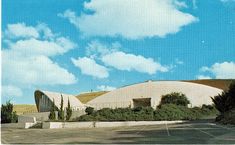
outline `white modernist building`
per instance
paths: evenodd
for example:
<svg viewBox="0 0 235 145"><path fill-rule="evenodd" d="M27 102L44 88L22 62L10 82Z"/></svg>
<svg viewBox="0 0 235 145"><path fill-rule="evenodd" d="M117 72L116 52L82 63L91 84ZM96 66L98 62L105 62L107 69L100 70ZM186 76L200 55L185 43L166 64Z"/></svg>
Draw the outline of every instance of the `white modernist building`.
<svg viewBox="0 0 235 145"><path fill-rule="evenodd" d="M174 92L179 92L185 94L191 103L188 107L201 106L204 104L208 104L206 105L212 104L212 101L210 97L214 97L216 95L220 94L223 90L205 85L194 83L178 81L149 81L147 82L141 83L128 86L117 89L102 95L86 103L90 106L94 107L95 109L108 108L130 107L145 106L150 106L154 108L159 105L162 95L165 95Z"/></svg>
<svg viewBox="0 0 235 145"><path fill-rule="evenodd" d="M56 107L59 108L60 108L61 102L61 97L63 97L63 108L65 109L67 107L68 101L69 100L71 108L75 111L80 110L84 110L86 108L84 104L79 101L75 96L66 94L59 93L46 91L38 90L37 89L34 93L35 100L38 112L49 112L51 108L51 106L54 100L54 102Z"/></svg>

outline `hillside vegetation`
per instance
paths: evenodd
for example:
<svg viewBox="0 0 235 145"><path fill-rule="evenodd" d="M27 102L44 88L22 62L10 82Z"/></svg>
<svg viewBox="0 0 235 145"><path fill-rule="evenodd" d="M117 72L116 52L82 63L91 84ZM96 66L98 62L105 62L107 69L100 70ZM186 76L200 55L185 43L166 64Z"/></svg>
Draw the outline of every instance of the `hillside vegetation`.
<svg viewBox="0 0 235 145"><path fill-rule="evenodd" d="M213 87L215 87L223 90L227 90L231 82L235 80L233 79L207 79L203 80L193 80L183 81L185 82L189 82L201 84L206 85Z"/></svg>
<svg viewBox="0 0 235 145"><path fill-rule="evenodd" d="M96 92L84 93L77 95L76 98L78 98L82 103L86 103L95 98L106 93L108 93L108 91L99 91L101 92Z"/></svg>
<svg viewBox="0 0 235 145"><path fill-rule="evenodd" d="M13 111L16 111L16 114L19 115L26 113L32 113L37 112L37 110L36 105L21 104L17 105L14 105L13 107Z"/></svg>

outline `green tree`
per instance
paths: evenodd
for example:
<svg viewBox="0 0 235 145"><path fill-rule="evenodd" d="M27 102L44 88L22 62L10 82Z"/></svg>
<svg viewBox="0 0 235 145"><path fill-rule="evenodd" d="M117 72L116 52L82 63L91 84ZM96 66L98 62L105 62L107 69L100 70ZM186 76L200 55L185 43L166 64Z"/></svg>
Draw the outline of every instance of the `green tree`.
<svg viewBox="0 0 235 145"><path fill-rule="evenodd" d="M92 107L87 107L85 110L85 111L87 114L88 115L92 114L94 112L94 108Z"/></svg>
<svg viewBox="0 0 235 145"><path fill-rule="evenodd" d="M64 120L64 115L63 102L63 96L61 94L61 101L60 108L58 112L58 119L60 120Z"/></svg>
<svg viewBox="0 0 235 145"><path fill-rule="evenodd" d="M177 92L173 92L169 94L167 94L162 96L160 104L160 106L164 104L173 104L177 105L186 106L189 104L190 104L190 102L185 95L186 94L184 94Z"/></svg>
<svg viewBox="0 0 235 145"><path fill-rule="evenodd" d="M211 97L212 100L215 105L216 109L222 114L228 111L233 109L234 107L235 109L235 81L233 81L230 85L228 90L226 92L226 90L224 91L220 94L219 94L213 98Z"/></svg>
<svg viewBox="0 0 235 145"><path fill-rule="evenodd" d="M55 113L56 109L54 101L54 100L53 98L53 103L52 103L50 112L49 117L50 120L55 120L56 118L56 114Z"/></svg>
<svg viewBox="0 0 235 145"><path fill-rule="evenodd" d="M16 123L18 120L18 115L17 117L15 110L13 113L13 106L12 102L11 104L9 100L8 102L7 100L6 105L2 104L1 111L1 123Z"/></svg>
<svg viewBox="0 0 235 145"><path fill-rule="evenodd" d="M72 109L71 108L69 98L68 100L68 104L66 108L66 120L69 120L71 118L72 114Z"/></svg>

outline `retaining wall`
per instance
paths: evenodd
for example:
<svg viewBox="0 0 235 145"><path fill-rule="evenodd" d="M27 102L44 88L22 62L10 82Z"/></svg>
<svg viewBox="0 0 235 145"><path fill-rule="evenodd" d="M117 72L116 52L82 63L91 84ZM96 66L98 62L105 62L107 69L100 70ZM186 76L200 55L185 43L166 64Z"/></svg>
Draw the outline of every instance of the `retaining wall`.
<svg viewBox="0 0 235 145"><path fill-rule="evenodd" d="M36 122L32 123L33 122L27 122L23 123L13 123L1 124L1 128L7 128L22 129L26 129L31 127L36 124Z"/></svg>
<svg viewBox="0 0 235 145"><path fill-rule="evenodd" d="M129 126L133 126L150 125L168 124L172 124L186 122L184 121L178 120L180 121L134 121L116 122L43 122L43 128L45 129L62 128L94 128L111 127L116 127Z"/></svg>

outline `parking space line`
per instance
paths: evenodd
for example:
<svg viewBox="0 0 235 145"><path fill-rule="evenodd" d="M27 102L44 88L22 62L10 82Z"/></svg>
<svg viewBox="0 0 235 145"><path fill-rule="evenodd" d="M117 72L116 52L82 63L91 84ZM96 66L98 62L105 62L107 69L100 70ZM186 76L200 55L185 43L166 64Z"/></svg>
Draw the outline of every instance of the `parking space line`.
<svg viewBox="0 0 235 145"><path fill-rule="evenodd" d="M223 128L229 130L233 130L230 128L228 128L224 126L213 123L211 123L208 125L214 126L218 126L219 128Z"/></svg>
<svg viewBox="0 0 235 145"><path fill-rule="evenodd" d="M191 127L193 126L191 125L186 125L189 126L191 128L192 128L201 132L208 135L208 136L215 137L215 136L210 133L209 133L198 128Z"/></svg>
<svg viewBox="0 0 235 145"><path fill-rule="evenodd" d="M167 135L170 136L169 130L167 124L168 123L165 123L166 131L167 131Z"/></svg>
<svg viewBox="0 0 235 145"><path fill-rule="evenodd" d="M137 134L138 134L144 130L147 126L148 125L143 125L145 126L136 133Z"/></svg>

